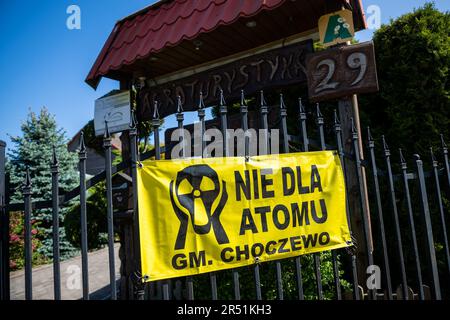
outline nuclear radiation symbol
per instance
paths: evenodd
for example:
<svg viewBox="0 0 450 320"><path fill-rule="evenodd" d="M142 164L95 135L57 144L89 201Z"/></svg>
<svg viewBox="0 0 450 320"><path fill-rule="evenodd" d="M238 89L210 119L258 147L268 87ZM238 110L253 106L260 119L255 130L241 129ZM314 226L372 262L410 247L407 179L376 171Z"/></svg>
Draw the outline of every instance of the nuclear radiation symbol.
<svg viewBox="0 0 450 320"><path fill-rule="evenodd" d="M222 211L228 198L225 181L220 181L216 172L208 165L201 164L187 167L178 173L175 181L171 181L169 187L171 200L174 211L180 222L180 226L175 245L175 250L184 249L189 221L190 219L194 232L200 235L208 234L212 228L216 239L219 244L229 243L229 240L219 218Z"/></svg>

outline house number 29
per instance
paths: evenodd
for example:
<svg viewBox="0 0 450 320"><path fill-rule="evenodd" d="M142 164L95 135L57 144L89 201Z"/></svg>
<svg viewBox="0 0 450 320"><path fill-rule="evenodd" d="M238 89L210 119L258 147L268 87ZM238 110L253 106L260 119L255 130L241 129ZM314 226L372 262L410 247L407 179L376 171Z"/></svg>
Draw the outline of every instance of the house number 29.
<svg viewBox="0 0 450 320"><path fill-rule="evenodd" d="M329 58L321 61L316 65L316 71L325 66L327 69L327 73L326 75L315 88L315 93L321 92L325 90L335 89L339 86L340 82L331 80L336 70L336 64L334 60ZM346 61L347 67L351 69L359 69L359 72L357 76L350 84L350 86L354 86L360 82L364 77L366 73L367 69L367 58L365 54L360 52L354 52L349 55Z"/></svg>

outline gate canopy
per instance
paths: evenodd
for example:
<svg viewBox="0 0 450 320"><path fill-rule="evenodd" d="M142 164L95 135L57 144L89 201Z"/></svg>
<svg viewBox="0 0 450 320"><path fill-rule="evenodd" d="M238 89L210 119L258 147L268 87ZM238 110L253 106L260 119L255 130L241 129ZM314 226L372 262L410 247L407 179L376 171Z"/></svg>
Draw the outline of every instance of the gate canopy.
<svg viewBox="0 0 450 320"><path fill-rule="evenodd" d="M117 22L90 71L85 81L95 89L102 77L118 80L129 80L134 77L144 75L149 79L253 48L303 32L316 31L318 19L321 15L341 9L342 5L353 10L356 31L365 28L365 20L360 0L218 0L203 0L199 1L181 0L163 0L141 10Z"/></svg>

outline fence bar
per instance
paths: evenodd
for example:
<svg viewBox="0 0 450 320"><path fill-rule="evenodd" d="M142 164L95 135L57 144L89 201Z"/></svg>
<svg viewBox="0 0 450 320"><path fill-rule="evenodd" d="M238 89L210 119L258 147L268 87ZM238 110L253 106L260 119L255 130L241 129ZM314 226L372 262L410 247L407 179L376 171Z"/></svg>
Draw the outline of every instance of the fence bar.
<svg viewBox="0 0 450 320"><path fill-rule="evenodd" d="M227 120L227 107L223 94L223 90L220 90L219 108L220 116L221 128L223 140L223 156L225 157L229 156L228 140L227 127L228 129ZM233 156L235 155L230 155Z"/></svg>
<svg viewBox="0 0 450 320"><path fill-rule="evenodd" d="M84 133L82 132L80 137L79 154L80 185L80 201L81 223L81 247L82 269L82 282L83 300L89 300L89 291L88 268L88 251L87 228L87 223L86 200L86 167L87 153L84 140Z"/></svg>
<svg viewBox="0 0 450 320"><path fill-rule="evenodd" d="M309 149L309 143L306 126L306 122L307 118L306 113L304 107L300 98L299 99L300 124L302 134L303 146L303 151L308 153ZM313 257L315 274L316 282L317 296L319 300L323 300L323 294L321 274L320 267L320 254L314 252Z"/></svg>
<svg viewBox="0 0 450 320"><path fill-rule="evenodd" d="M450 194L450 170L449 163L448 148L446 143L445 142L443 135L442 134L440 135L442 151L444 159L444 165L446 173L449 191Z"/></svg>
<svg viewBox="0 0 450 320"><path fill-rule="evenodd" d="M342 299L340 282L339 277L339 270L337 258L336 250L331 250L332 259L333 273L335 289L335 294L337 299L340 300ZM326 146L324 132L324 120L320 110L319 103L317 103L316 106L316 123L318 127L319 134L320 146L322 151L326 150Z"/></svg>
<svg viewBox="0 0 450 320"><path fill-rule="evenodd" d="M341 165L343 169L343 172L346 172L345 169L344 155L342 139L342 130L340 121L337 114L336 110L334 110L334 128L336 139L336 143L338 152L340 159ZM357 262L355 250L348 249L348 253L351 261L352 280L353 290L353 298L356 300L360 300L357 271ZM346 211L347 221L351 237L353 238L351 227L351 222L349 208L348 197L346 197ZM357 248L355 242L353 245L353 249ZM346 186L347 189L347 183Z"/></svg>
<svg viewBox="0 0 450 320"><path fill-rule="evenodd" d="M198 108L197 113L198 111L198 116L201 126L201 156L203 157L204 155L206 146L206 142L204 138L205 130L206 130L205 125L205 106L202 92L200 92L200 96ZM197 156L199 155L194 155Z"/></svg>
<svg viewBox="0 0 450 320"><path fill-rule="evenodd" d="M370 228L368 220L368 215L367 208L364 201L366 193L365 193L363 177L363 169L361 165L358 132L355 126L353 118L351 118L351 129L353 145L353 148L356 166L358 185L359 185L360 203L362 210L362 218L364 234L365 243L367 252L367 261L369 266L374 265L373 258L373 254L371 246L370 235ZM369 295L372 299L376 299L376 290L369 290Z"/></svg>
<svg viewBox="0 0 450 320"><path fill-rule="evenodd" d="M447 270L450 275L450 261L449 246L447 232L446 223L443 204L440 185L439 181L438 168L438 163L434 155L432 147L430 151L431 156L433 169L435 185L435 189L437 197L438 204L441 222L444 245L447 263Z"/></svg>
<svg viewBox="0 0 450 320"><path fill-rule="evenodd" d="M140 249L139 226L139 221L137 180L137 167L139 159L137 145L137 123L135 115L132 110L131 119L129 134L130 142L131 164L132 187L133 199L133 250L135 274L135 296L137 300L144 300L145 294L145 287L142 282L141 266L140 259Z"/></svg>
<svg viewBox="0 0 450 320"><path fill-rule="evenodd" d="M61 300L60 261L60 252L59 229L59 166L57 158L55 145L53 147L52 160L51 164L52 184L52 227L53 249L53 271L54 293L54 300Z"/></svg>
<svg viewBox="0 0 450 320"><path fill-rule="evenodd" d="M183 109L182 105L181 98L180 96L177 96L177 109L176 118L178 125L178 129L182 130L184 128L183 124L184 118ZM181 142L182 140L182 148L180 157L183 158L186 156L186 152L185 148L186 144L184 133L184 131L182 131Z"/></svg>
<svg viewBox="0 0 450 320"><path fill-rule="evenodd" d="M264 135L263 136L266 151L265 154L270 154L270 150L268 122L268 107L264 97L263 89L260 92L260 109L261 123Z"/></svg>
<svg viewBox="0 0 450 320"><path fill-rule="evenodd" d="M259 264L257 261L256 264L254 266L254 274L255 286L255 290L256 300L262 300L261 288L260 277L260 273Z"/></svg>
<svg viewBox="0 0 450 320"><path fill-rule="evenodd" d="M382 140L386 165L387 169L388 177L389 192L390 196L392 211L394 217L396 237L397 237L397 245L400 262L400 266L402 286L402 291L403 299L408 300L408 289L404 257L401 232L396 201L395 189L394 184L392 171L390 159L390 151L383 134Z"/></svg>
<svg viewBox="0 0 450 320"><path fill-rule="evenodd" d="M24 238L25 260L25 300L32 300L32 248L31 227L32 201L31 197L32 193L32 187L30 173L28 167L26 171L25 179L22 190L24 198L25 207L24 218Z"/></svg>
<svg viewBox="0 0 450 320"><path fill-rule="evenodd" d="M422 278L420 260L415 229L415 225L414 220L411 201L408 181L407 174L407 165L403 155L401 149L399 149L401 169L402 169L402 173L404 189L406 197L406 201L408 213L409 223L413 245L416 267L417 276L419 289L419 299L424 301L424 294Z"/></svg>
<svg viewBox="0 0 450 320"><path fill-rule="evenodd" d="M115 277L115 266L114 243L114 229L113 212L112 189L112 170L111 137L109 132L108 125L107 121L105 121L105 131L103 141L103 147L105 151L105 157L106 187L107 209L107 219L108 241L109 264L110 284L111 296L111 300L117 300L117 293Z"/></svg>
<svg viewBox="0 0 450 320"><path fill-rule="evenodd" d="M306 127L306 114L304 108L302 104L301 98L298 99L299 107L299 118L301 134L303 141L303 150L306 152L308 149L308 143ZM295 260L296 280L297 284L298 298L300 300L304 300L303 280L302 275L302 270L301 257L296 257Z"/></svg>
<svg viewBox="0 0 450 320"><path fill-rule="evenodd" d="M6 194L6 172L5 168L6 160L6 143L0 140L0 300L9 300L9 215L6 207L7 203Z"/></svg>
<svg viewBox="0 0 450 320"><path fill-rule="evenodd" d="M432 289L436 300L441 300L441 294L438 271L433 236L432 226L429 208L428 203L426 187L424 174L423 167L423 163L419 155L415 155L420 195L419 199L420 198L426 233L426 245L428 248L429 259L431 270Z"/></svg>
<svg viewBox="0 0 450 320"><path fill-rule="evenodd" d="M376 163L375 152L374 153L375 144L369 128L367 128L368 140L368 145L370 156L370 162L372 171L376 202L380 235L381 242L383 254L383 266L385 271L384 273L387 289L388 301L393 299L391 278L389 260L386 241L385 229L382 208L380 190L378 176L378 171Z"/></svg>
<svg viewBox="0 0 450 320"><path fill-rule="evenodd" d="M176 118L178 125L178 129L183 129L184 127L184 123L183 125L184 119L183 108L181 98L180 96L177 96L177 111ZM187 298L188 300L192 300L194 299L194 295L193 280L191 276L187 276L186 279L187 294ZM182 145L181 158L185 158L186 156L186 149L185 151L186 143L184 134L184 130L183 132L182 139Z"/></svg>
<svg viewBox="0 0 450 320"><path fill-rule="evenodd" d="M159 128L161 124L161 121L159 115L158 107L158 103L156 100L154 103L154 110L152 122L151 122L153 130L154 137L155 153L155 160L161 160L160 138ZM167 280L163 280L162 283L163 300L168 300L170 299L170 295L169 291L170 282Z"/></svg>

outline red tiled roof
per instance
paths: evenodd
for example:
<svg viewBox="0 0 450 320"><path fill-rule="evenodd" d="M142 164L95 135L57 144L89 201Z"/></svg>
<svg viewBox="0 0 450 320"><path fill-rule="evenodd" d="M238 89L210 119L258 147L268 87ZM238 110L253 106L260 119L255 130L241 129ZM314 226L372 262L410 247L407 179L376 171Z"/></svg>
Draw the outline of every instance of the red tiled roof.
<svg viewBox="0 0 450 320"><path fill-rule="evenodd" d="M88 75L86 82L95 88L98 84L100 78L112 70L119 70L124 66L133 64L136 60L144 58L155 52L162 50L165 46L174 46L186 39L193 39L201 33L209 32L219 26L231 24L239 18L252 16L263 10L272 10L287 0L174 0L172 1L158 3L118 22L114 28Z"/></svg>

